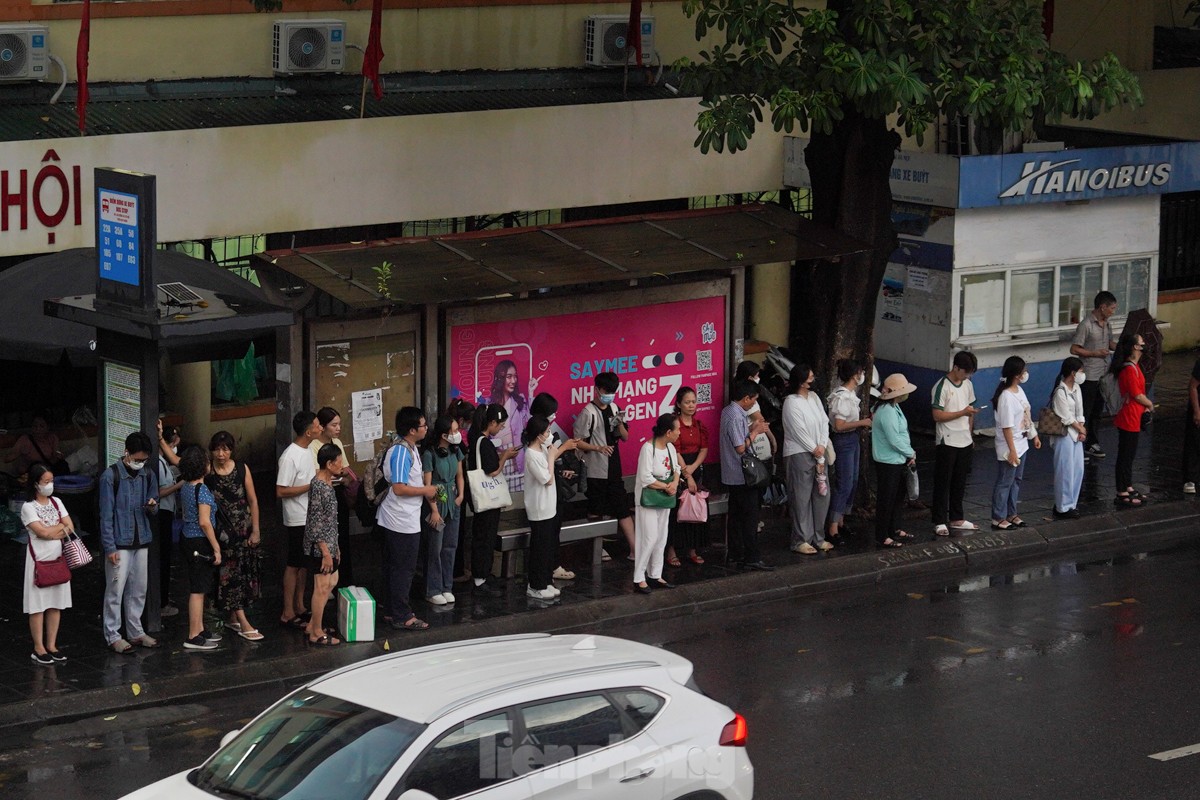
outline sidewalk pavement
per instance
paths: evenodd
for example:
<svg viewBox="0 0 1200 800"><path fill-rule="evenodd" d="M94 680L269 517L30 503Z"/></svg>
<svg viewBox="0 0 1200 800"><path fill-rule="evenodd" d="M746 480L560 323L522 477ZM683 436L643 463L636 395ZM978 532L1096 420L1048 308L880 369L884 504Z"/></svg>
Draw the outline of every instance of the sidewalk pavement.
<svg viewBox="0 0 1200 800"><path fill-rule="evenodd" d="M1034 454L1026 471L1020 510L1030 527L997 533L987 527L995 458L990 439L978 438L965 511L983 530L971 535L935 538L927 510L907 508L904 522L918 543L897 550L875 551L869 519L850 518L850 527L861 532L842 536L834 550L814 557L789 553L785 509L764 509L763 552L775 572L741 573L725 564L718 519L710 531L714 546L704 552L707 563L668 569L665 576L678 586L646 596L632 593L631 565L615 547L613 561L591 567L585 547L564 547L563 555L578 574L574 581L559 583L562 598L550 603L528 599L521 575L503 582L504 596L475 598L465 582L455 586L457 603L439 609L417 602L418 614L432 625L427 632L400 632L377 624L375 641L323 648L305 646L303 633L279 626L280 605L276 583L264 582L268 595L249 612L267 638L259 642L245 641L227 629L217 652L184 651L185 616L164 619L160 648L118 655L103 647L99 616L104 573L96 564L78 573L73 581L74 608L64 612L59 644L69 661L53 668L31 664L27 618L21 611L23 547L9 545L0 550L0 630L6 643L0 650L0 728L117 712L245 687L261 687L264 706L301 679L389 651L461 639L533 631L604 630L618 635L623 625L915 578L952 581L969 573L994 572L1017 565L1081 556L1154 550L1196 539L1200 514L1196 496L1181 494L1180 460L1187 379L1193 360L1191 356L1170 356L1159 375L1156 400L1164 405L1151 429L1144 434L1135 467L1135 484L1150 493L1148 507L1116 510L1112 503L1116 441L1108 423L1100 436L1109 457L1087 465L1080 521L1053 521L1052 460L1048 448ZM372 536L353 536L359 582L373 589L378 585L379 568ZM932 438L920 435L916 440L923 497L928 498L932 479ZM336 603L331 601L327 625L336 617Z"/></svg>

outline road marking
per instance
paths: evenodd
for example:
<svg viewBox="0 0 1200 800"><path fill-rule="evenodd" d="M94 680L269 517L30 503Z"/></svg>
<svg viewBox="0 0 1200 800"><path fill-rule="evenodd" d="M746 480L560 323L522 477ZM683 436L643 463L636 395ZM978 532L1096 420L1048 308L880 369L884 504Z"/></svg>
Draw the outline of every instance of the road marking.
<svg viewBox="0 0 1200 800"><path fill-rule="evenodd" d="M1195 744L1184 747L1149 755L1150 758L1162 761L1167 761L1200 753L1200 744Z"/></svg>

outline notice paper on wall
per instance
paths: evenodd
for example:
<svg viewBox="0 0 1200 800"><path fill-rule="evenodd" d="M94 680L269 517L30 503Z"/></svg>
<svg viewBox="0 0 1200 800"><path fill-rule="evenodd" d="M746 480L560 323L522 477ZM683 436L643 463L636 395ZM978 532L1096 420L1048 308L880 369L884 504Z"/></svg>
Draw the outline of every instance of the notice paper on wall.
<svg viewBox="0 0 1200 800"><path fill-rule="evenodd" d="M353 432L355 442L372 442L383 437L383 414L382 391L379 387L367 390L351 393Z"/></svg>

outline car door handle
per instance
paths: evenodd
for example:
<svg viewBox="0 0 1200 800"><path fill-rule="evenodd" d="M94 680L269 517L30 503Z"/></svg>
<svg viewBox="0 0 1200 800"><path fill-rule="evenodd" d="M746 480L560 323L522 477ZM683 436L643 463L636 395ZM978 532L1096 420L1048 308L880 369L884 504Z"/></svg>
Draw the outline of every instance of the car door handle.
<svg viewBox="0 0 1200 800"><path fill-rule="evenodd" d="M651 776L655 770L651 767L643 770L637 774L629 776L620 780L620 783L630 783L642 780Z"/></svg>

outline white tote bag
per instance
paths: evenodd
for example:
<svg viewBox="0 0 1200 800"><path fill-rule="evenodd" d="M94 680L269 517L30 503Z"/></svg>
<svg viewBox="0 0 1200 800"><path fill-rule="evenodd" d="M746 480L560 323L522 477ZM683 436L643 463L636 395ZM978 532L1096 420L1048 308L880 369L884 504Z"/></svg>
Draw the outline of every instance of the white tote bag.
<svg viewBox="0 0 1200 800"><path fill-rule="evenodd" d="M510 506L512 502L505 477L502 473L494 477L490 476L481 467L480 449L483 438L482 433L476 443L476 469L468 470L467 475L467 482L473 507L476 513Z"/></svg>

